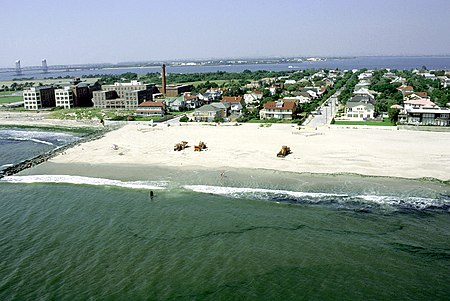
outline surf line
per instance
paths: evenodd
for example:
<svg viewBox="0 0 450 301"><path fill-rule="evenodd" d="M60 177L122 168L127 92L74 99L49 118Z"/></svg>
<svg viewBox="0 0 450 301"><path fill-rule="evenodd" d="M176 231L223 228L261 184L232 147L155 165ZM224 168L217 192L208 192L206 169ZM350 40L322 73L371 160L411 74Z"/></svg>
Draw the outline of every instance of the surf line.
<svg viewBox="0 0 450 301"><path fill-rule="evenodd" d="M90 141L99 139L104 136L105 131L101 131L99 132L95 132L86 136L81 138L81 139L65 145L51 150L44 153L36 156L32 158L24 160L6 168L0 171L0 179L6 176L10 176L20 172L21 171L43 163L56 156L68 149L73 147L78 144Z"/></svg>

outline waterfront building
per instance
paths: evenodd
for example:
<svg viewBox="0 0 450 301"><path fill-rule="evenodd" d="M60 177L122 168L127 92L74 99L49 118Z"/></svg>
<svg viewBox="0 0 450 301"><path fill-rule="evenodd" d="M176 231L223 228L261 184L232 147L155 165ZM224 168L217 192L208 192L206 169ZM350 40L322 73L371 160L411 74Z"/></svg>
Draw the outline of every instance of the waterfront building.
<svg viewBox="0 0 450 301"><path fill-rule="evenodd" d="M146 84L136 81L132 81L129 83L116 83L112 85L102 85L102 91L95 91L92 95L92 101L95 108L118 109L136 109L138 105L146 101L152 101L155 90L155 86L152 84Z"/></svg>
<svg viewBox="0 0 450 301"><path fill-rule="evenodd" d="M374 106L372 103L368 102L348 102L345 106L345 115L346 119L353 121L361 121L371 119L375 118L374 117Z"/></svg>
<svg viewBox="0 0 450 301"><path fill-rule="evenodd" d="M212 103L203 106L199 108L194 111L194 120L198 122L212 122L215 120L221 119L225 120L229 115L230 106L229 104L219 103Z"/></svg>
<svg viewBox="0 0 450 301"><path fill-rule="evenodd" d="M296 108L296 103L294 102L286 102L278 101L276 102L269 102L265 103L262 110L260 110L260 119L274 119L291 120L293 119Z"/></svg>
<svg viewBox="0 0 450 301"><path fill-rule="evenodd" d="M40 86L38 87L32 87L24 90L23 93L24 108L30 110L38 110L44 108L56 107L55 88L52 86Z"/></svg>
<svg viewBox="0 0 450 301"><path fill-rule="evenodd" d="M162 102L146 101L139 104L137 109L136 110L136 115L145 116L164 116L166 113L166 107L165 103Z"/></svg>
<svg viewBox="0 0 450 301"><path fill-rule="evenodd" d="M55 89L55 105L58 107L68 108L72 108L74 105L73 97L74 99L73 91L70 86L66 86L66 87L58 89Z"/></svg>

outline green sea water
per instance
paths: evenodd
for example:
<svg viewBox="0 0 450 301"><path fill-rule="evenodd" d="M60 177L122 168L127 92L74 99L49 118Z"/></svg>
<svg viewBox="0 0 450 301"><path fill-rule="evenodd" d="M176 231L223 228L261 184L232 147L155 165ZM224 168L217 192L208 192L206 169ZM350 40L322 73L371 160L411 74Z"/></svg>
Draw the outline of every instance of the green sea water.
<svg viewBox="0 0 450 301"><path fill-rule="evenodd" d="M203 174L179 173L175 171L149 170L128 174L127 184L140 186L135 180L163 180L164 186L153 189L156 197L150 198L148 187L129 187L98 181L98 186L71 183L62 177L55 183L34 178L33 183L0 181L0 300L448 300L450 288L450 242L449 185L441 182L343 176L320 176L265 173L263 178L254 177L255 171L237 174L232 172ZM36 176L42 169L28 171L28 176ZM68 168L57 172L71 173Z"/></svg>

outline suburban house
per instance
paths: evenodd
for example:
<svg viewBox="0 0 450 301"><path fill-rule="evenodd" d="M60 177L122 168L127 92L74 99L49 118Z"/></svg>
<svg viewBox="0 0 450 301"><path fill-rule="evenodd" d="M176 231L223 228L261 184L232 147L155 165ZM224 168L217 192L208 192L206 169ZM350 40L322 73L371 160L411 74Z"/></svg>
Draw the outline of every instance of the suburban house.
<svg viewBox="0 0 450 301"><path fill-rule="evenodd" d="M372 101L371 102L375 101L375 96L366 88L361 88L359 89L354 91L353 94L356 96L363 96L368 98Z"/></svg>
<svg viewBox="0 0 450 301"><path fill-rule="evenodd" d="M396 89L399 90L404 96L406 93L410 93L414 92L414 91L413 87L404 85L401 86Z"/></svg>
<svg viewBox="0 0 450 301"><path fill-rule="evenodd" d="M362 72L359 76L358 74L358 80L365 80L369 81L371 80L373 75L372 72L368 71L363 73Z"/></svg>
<svg viewBox="0 0 450 301"><path fill-rule="evenodd" d="M366 95L358 95L350 98L347 102L348 104L349 102L356 103L360 102L363 103L370 103L374 104L374 99L369 97Z"/></svg>
<svg viewBox="0 0 450 301"><path fill-rule="evenodd" d="M199 108L202 104L201 100L199 99L198 95L194 94L186 93L183 95L186 105L187 109L194 109Z"/></svg>
<svg viewBox="0 0 450 301"><path fill-rule="evenodd" d="M162 102L146 101L138 105L138 107L135 111L136 115L145 116L164 116L166 112L166 107L165 103Z"/></svg>
<svg viewBox="0 0 450 301"><path fill-rule="evenodd" d="M370 83L366 82L360 82L356 84L354 88L355 91L359 90L365 88L363 89L368 89L370 85Z"/></svg>
<svg viewBox="0 0 450 301"><path fill-rule="evenodd" d="M245 94L243 96L245 104L252 104L259 103L263 96L262 92L258 91L253 91L253 92Z"/></svg>
<svg viewBox="0 0 450 301"><path fill-rule="evenodd" d="M167 97L162 101L166 104L166 108L167 108L172 111L183 111L187 109L186 102L184 98L185 97L179 96L181 97Z"/></svg>
<svg viewBox="0 0 450 301"><path fill-rule="evenodd" d="M441 108L429 99L427 98L423 98L421 99L411 99L404 102L404 106L401 111L399 115L399 123L404 124L421 125L450 126L450 109L446 108Z"/></svg>
<svg viewBox="0 0 450 301"><path fill-rule="evenodd" d="M405 93L403 99L406 100L412 100L427 99L431 99L428 96L427 92L412 92L410 93Z"/></svg>
<svg viewBox="0 0 450 301"><path fill-rule="evenodd" d="M345 106L345 114L346 118L355 121L365 120L374 118L374 105L368 102L348 102Z"/></svg>
<svg viewBox="0 0 450 301"><path fill-rule="evenodd" d="M226 104L222 103L210 103L212 104L203 105L202 107L198 108L194 111L194 117L195 121L202 122L213 122L214 120L221 119L226 119L228 115L230 106Z"/></svg>
<svg viewBox="0 0 450 301"><path fill-rule="evenodd" d="M230 109L232 112L241 113L243 108L245 107L245 103L243 98L240 96L235 97L231 96L226 96L222 98L221 103L226 104L224 105L229 104L230 108Z"/></svg>
<svg viewBox="0 0 450 301"><path fill-rule="evenodd" d="M275 119L292 120L294 116L296 108L296 103L294 102L283 102L279 101L277 102L269 102L265 103L262 110L260 110L260 119Z"/></svg>
<svg viewBox="0 0 450 301"><path fill-rule="evenodd" d="M311 101L311 99L310 97L306 97L302 95L299 96L285 97L284 96L283 101L292 101L296 102L297 105L303 103L307 103Z"/></svg>

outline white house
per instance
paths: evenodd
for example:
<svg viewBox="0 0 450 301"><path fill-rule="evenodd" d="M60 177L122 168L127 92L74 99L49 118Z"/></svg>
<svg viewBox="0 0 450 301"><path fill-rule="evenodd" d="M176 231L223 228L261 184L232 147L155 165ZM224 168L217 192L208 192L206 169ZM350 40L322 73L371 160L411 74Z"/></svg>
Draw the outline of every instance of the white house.
<svg viewBox="0 0 450 301"><path fill-rule="evenodd" d="M259 103L262 98L263 98L263 94L259 91L253 91L253 92L245 94L243 96L245 104L250 104Z"/></svg>
<svg viewBox="0 0 450 301"><path fill-rule="evenodd" d="M357 102L347 102L346 106L345 107L345 115L347 119L354 121L360 121L374 118L374 108L373 104L369 103Z"/></svg>

